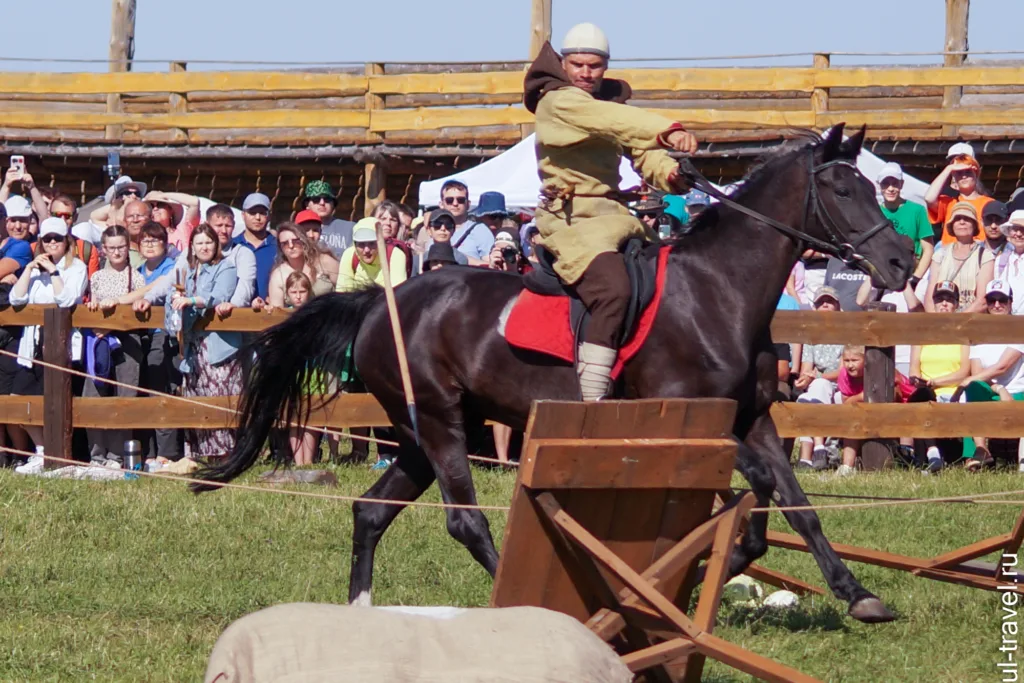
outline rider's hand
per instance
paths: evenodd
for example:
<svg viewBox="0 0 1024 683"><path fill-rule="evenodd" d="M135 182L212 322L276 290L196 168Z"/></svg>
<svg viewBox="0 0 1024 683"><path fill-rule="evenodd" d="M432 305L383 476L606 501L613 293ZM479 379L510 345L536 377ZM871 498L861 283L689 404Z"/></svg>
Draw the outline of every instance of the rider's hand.
<svg viewBox="0 0 1024 683"><path fill-rule="evenodd" d="M696 152L698 147L697 138L690 132L683 130L673 130L665 138L665 142L670 149L687 154L692 154Z"/></svg>

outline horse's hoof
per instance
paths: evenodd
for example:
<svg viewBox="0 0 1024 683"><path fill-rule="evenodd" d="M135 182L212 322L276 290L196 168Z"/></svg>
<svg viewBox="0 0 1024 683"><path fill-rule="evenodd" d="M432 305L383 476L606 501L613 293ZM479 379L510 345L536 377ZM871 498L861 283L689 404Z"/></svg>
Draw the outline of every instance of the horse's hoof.
<svg viewBox="0 0 1024 683"><path fill-rule="evenodd" d="M850 616L864 623L881 623L895 621L895 615L885 607L881 600L873 596L862 598L852 603L848 611Z"/></svg>

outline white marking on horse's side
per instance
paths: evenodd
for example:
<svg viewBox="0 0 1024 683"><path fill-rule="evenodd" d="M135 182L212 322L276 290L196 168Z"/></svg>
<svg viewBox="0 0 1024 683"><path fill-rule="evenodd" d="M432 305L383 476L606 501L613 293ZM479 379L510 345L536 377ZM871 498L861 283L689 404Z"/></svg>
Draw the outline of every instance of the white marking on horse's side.
<svg viewBox="0 0 1024 683"><path fill-rule="evenodd" d="M497 328L499 333L503 338L505 335L505 331L508 319L514 306L518 299L518 295L516 295L507 302L499 315Z"/></svg>
<svg viewBox="0 0 1024 683"><path fill-rule="evenodd" d="M371 594L370 591L362 591L350 604L354 606L358 606L367 607L372 606Z"/></svg>

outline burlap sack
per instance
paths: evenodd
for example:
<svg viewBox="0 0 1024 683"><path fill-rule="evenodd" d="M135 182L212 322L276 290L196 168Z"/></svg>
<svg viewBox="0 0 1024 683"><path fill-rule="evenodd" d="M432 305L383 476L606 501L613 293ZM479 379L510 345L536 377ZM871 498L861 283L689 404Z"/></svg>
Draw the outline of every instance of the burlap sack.
<svg viewBox="0 0 1024 683"><path fill-rule="evenodd" d="M628 683L633 677L612 649L572 617L540 608L528 607L440 611L440 617L404 613L379 608L297 603L275 606L247 616L231 624L217 641L204 676L206 683L304 683L368 682L377 683Z"/></svg>

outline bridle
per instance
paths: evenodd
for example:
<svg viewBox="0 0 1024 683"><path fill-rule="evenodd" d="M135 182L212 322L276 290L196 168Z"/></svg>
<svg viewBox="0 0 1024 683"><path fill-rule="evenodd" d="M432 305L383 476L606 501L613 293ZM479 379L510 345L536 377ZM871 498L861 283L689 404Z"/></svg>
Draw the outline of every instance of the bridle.
<svg viewBox="0 0 1024 683"><path fill-rule="evenodd" d="M845 235L831 215L821 199L818 188L817 176L827 169L839 166L847 166L859 174L859 170L853 162L845 160L834 160L814 165L813 160L814 149L808 149L808 179L802 223L799 230L738 203L713 185L685 158L680 160L679 173L695 188L703 191L723 204L759 221L796 240L800 251L808 248L837 257L849 266L860 266L874 273L876 268L858 250L868 240L892 224L889 220L884 219L852 241ZM828 236L829 241L822 240L807 233L806 228L809 217L816 219Z"/></svg>

